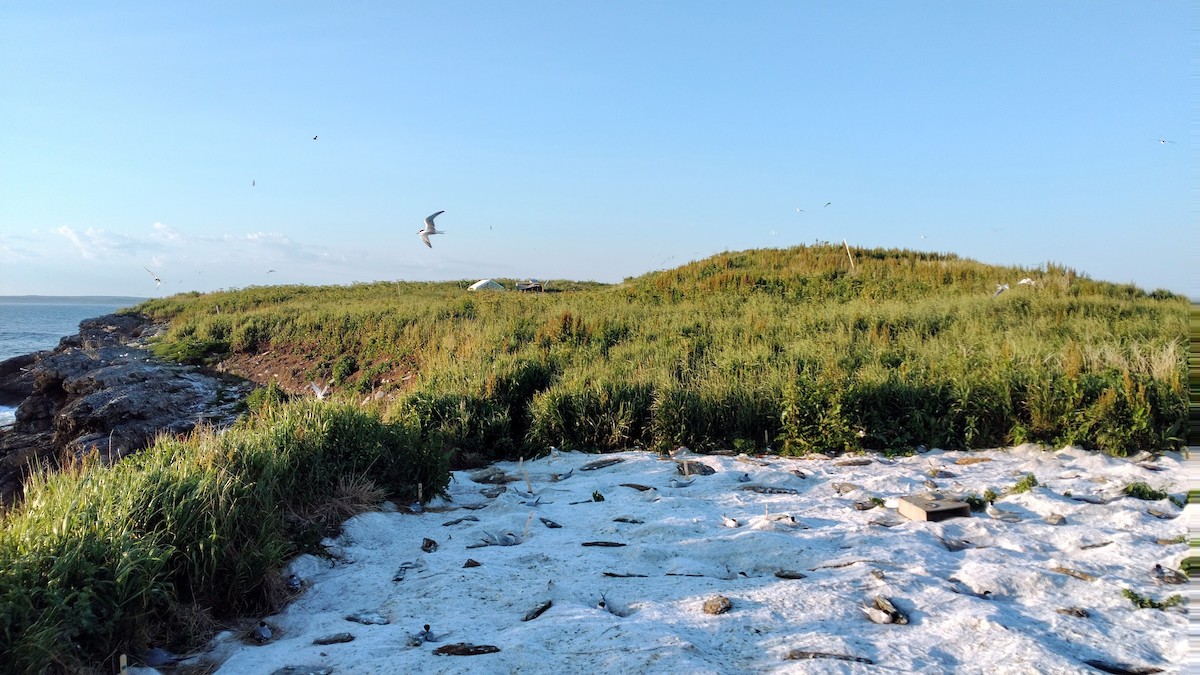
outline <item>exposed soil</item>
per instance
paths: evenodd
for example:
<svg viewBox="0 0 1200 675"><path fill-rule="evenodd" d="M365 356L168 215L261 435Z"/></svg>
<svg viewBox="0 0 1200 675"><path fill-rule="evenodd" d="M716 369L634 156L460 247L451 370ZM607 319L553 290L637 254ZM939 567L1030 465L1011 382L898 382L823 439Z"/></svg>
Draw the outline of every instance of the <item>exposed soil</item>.
<svg viewBox="0 0 1200 675"><path fill-rule="evenodd" d="M297 352L278 350L270 350L258 353L234 353L217 364L214 368L220 372L230 373L264 386L274 380L283 391L291 395L312 395L310 372L318 365L319 357ZM394 392L406 389L415 379L414 364L406 363L377 375L377 384L368 395L364 395L364 403L370 400L391 399ZM349 378L346 388L357 389L357 373ZM318 386L329 384L330 393L337 393L341 388L328 382L318 381Z"/></svg>

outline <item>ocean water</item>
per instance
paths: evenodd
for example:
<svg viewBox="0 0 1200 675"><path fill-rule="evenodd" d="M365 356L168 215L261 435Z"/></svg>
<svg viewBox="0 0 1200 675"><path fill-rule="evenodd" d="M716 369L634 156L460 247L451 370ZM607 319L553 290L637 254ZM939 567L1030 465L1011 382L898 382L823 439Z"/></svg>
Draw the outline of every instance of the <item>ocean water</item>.
<svg viewBox="0 0 1200 675"><path fill-rule="evenodd" d="M85 319L101 316L141 302L142 298L98 297L56 297L0 296L0 361L16 356L54 348L64 336L78 333L78 324ZM15 408L0 405L0 426L11 424L14 420Z"/></svg>

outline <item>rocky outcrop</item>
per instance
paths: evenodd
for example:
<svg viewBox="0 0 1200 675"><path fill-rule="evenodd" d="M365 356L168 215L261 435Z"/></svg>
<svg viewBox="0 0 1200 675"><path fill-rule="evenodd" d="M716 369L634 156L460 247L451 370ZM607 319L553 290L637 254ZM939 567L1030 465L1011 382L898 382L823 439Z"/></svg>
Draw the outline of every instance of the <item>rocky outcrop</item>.
<svg viewBox="0 0 1200 675"><path fill-rule="evenodd" d="M0 363L0 400L19 402L14 425L0 432L0 503L10 503L19 496L23 480L33 465L58 466L62 461L96 452L104 461L114 462L149 445L160 433L179 434L189 432L199 424L224 425L236 419L236 407L252 386L243 380L157 359L146 347L146 341L163 329L140 315L108 315L83 321L78 334L64 338L55 350L17 357Z"/></svg>

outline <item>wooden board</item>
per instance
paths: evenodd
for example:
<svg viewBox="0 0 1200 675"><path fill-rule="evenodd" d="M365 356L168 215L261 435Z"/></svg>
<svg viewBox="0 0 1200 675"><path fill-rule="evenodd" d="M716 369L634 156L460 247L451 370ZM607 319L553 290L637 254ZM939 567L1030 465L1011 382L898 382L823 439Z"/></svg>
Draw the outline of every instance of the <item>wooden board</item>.
<svg viewBox="0 0 1200 675"><path fill-rule="evenodd" d="M970 517L970 508L968 504L945 496L937 492L929 492L916 495L911 495L900 498L898 512L912 520L929 521L934 522L956 517Z"/></svg>

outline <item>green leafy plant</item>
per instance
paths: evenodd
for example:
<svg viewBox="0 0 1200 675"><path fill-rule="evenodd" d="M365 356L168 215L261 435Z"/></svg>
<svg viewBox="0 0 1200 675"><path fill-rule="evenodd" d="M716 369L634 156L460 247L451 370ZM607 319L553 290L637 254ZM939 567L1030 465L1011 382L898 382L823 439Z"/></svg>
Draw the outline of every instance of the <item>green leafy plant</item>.
<svg viewBox="0 0 1200 675"><path fill-rule="evenodd" d="M1156 501L1168 498L1168 493L1163 490L1157 490L1151 487L1148 483L1137 481L1125 486L1122 491L1124 495L1143 500L1152 501Z"/></svg>
<svg viewBox="0 0 1200 675"><path fill-rule="evenodd" d="M1179 594L1175 594L1161 601L1156 600L1147 596L1143 596L1139 594L1131 589L1123 589L1122 594L1134 604L1138 609L1153 609L1164 610L1174 606L1182 604L1184 598Z"/></svg>
<svg viewBox="0 0 1200 675"><path fill-rule="evenodd" d="M1034 474L1030 473L1022 477L1010 490L1011 493L1016 494L1027 492L1033 488L1038 486L1039 484Z"/></svg>

